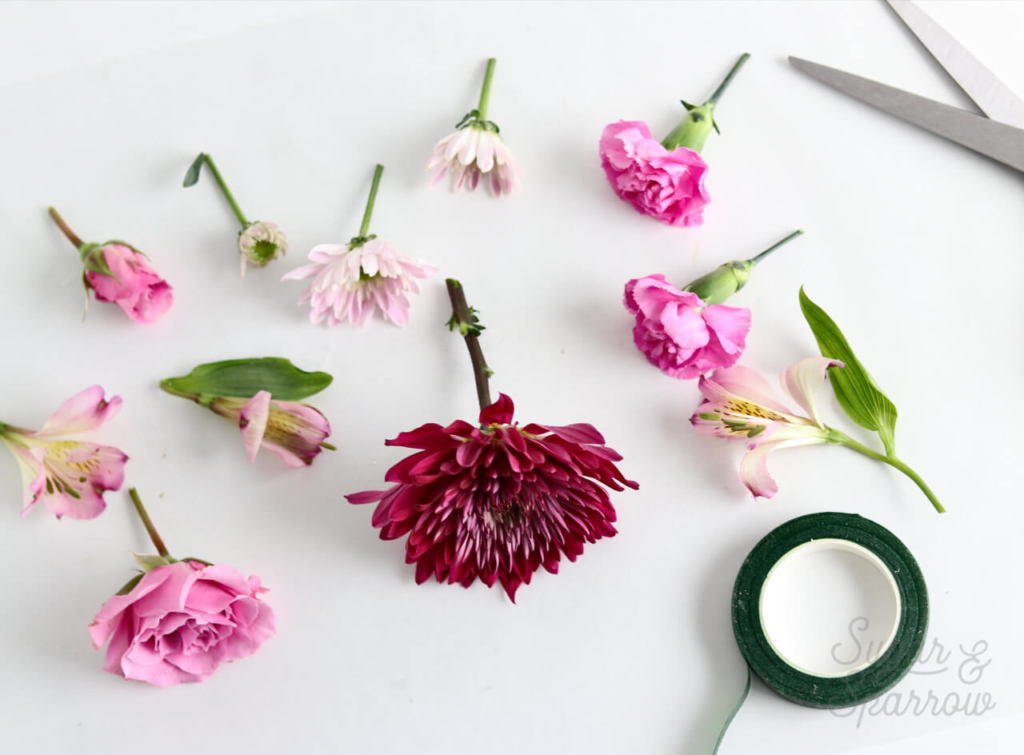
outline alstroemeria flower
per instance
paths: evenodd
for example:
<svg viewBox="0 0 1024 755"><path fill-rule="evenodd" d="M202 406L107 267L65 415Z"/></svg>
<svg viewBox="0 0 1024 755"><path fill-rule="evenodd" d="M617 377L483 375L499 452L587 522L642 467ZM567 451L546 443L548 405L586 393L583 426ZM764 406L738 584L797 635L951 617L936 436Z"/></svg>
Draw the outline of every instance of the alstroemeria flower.
<svg viewBox="0 0 1024 755"><path fill-rule="evenodd" d="M826 381L828 367L845 367L842 362L824 357L809 357L796 362L781 374L781 383L786 393L808 416L797 415L776 399L768 383L754 370L738 365L701 377L699 387L705 399L691 418L691 422L696 429L706 434L746 441L748 451L741 463L740 474L745 485L755 497L772 498L779 489L767 469L767 456L773 451L784 448L832 442L832 430L821 421L813 399Z"/></svg>
<svg viewBox="0 0 1024 755"><path fill-rule="evenodd" d="M496 60L492 57L488 61L478 106L465 115L456 126L456 131L437 142L432 155L426 166L426 171L433 171L429 186L437 185L446 175L452 176L452 189L457 192L464 186L470 191L476 190L482 176L495 197L511 193L519 185L519 170L511 152L502 139L498 125L488 119L490 92Z"/></svg>
<svg viewBox="0 0 1024 755"><path fill-rule="evenodd" d="M385 479L396 484L387 491L369 491L346 496L352 504L378 503L372 521L384 541L407 536L406 563L415 563L417 584L430 579L470 587L478 578L489 587L499 581L512 601L520 585L529 582L540 567L555 575L563 555L573 562L583 552L584 544L615 535L615 510L606 489L638 488L614 464L623 457L605 445L604 437L591 425L582 423L563 426L513 423L514 404L505 394L480 412L478 425L458 420L445 427L430 423L384 443L419 450L391 468Z"/></svg>
<svg viewBox="0 0 1024 755"><path fill-rule="evenodd" d="M325 442L331 433L330 424L323 414L308 404L291 401L273 401L270 392L260 391L251 398L214 397L208 406L213 412L227 419L240 428L250 462L254 462L260 447L266 448L277 455L290 467L296 468L310 465L323 448L334 448Z"/></svg>
<svg viewBox="0 0 1024 755"><path fill-rule="evenodd" d="M635 316L634 343L649 361L670 376L682 379L692 379L710 370L733 365L742 354L751 323L750 310L718 304L708 304L695 293L680 290L668 283L663 275L656 274L629 281L625 287L624 305Z"/></svg>
<svg viewBox="0 0 1024 755"><path fill-rule="evenodd" d="M308 255L313 264L296 269L283 276L282 280L300 280L312 278L312 282L299 299L299 305L310 303L310 321L316 324L326 319L330 327L336 327L346 321L363 326L376 309L387 320L399 326L407 324L410 303L407 294L421 291L416 279L424 279L436 272L436 268L420 260L405 257L381 239L373 238L355 246L351 244L324 244L314 247Z"/></svg>
<svg viewBox="0 0 1024 755"><path fill-rule="evenodd" d="M36 503L40 502L59 519L66 515L76 519L96 518L105 508L103 492L120 489L124 479L124 467L128 457L117 448L83 441L55 440L56 437L76 434L98 428L117 413L123 403L121 397L105 400L103 387L93 386L66 400L38 431L33 431L0 423L0 439L12 451L20 466L24 483L23 518Z"/></svg>

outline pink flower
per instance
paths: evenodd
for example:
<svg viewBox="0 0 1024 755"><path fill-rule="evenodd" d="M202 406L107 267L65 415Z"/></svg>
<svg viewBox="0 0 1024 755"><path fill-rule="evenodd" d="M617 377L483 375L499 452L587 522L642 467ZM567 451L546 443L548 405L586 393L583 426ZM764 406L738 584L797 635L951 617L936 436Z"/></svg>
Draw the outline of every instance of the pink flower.
<svg viewBox="0 0 1024 755"><path fill-rule="evenodd" d="M600 152L602 164L609 182L619 198L632 204L638 212L651 216L664 223L679 227L700 226L703 221L703 207L711 201L704 184L708 167L699 153L685 146L669 151L653 138L647 125L641 121L620 121L606 126L600 141Z"/></svg>
<svg viewBox="0 0 1024 755"><path fill-rule="evenodd" d="M624 303L627 309L635 315L634 343L649 361L671 377L690 379L710 370L735 364L745 348L745 339L750 328L751 320L750 310L717 304L708 305L694 293L675 289L660 273L629 281L626 285Z"/></svg>
<svg viewBox="0 0 1024 755"><path fill-rule="evenodd" d="M299 304L311 303L310 321L318 324L326 318L329 326L334 327L346 321L362 326L377 309L386 320L403 327L408 321L409 302L407 292L419 293L418 279L424 279L437 271L434 267L419 260L404 257L381 239L357 237L352 244L324 244L314 247L308 255L313 264L288 272L281 280L314 279L299 300Z"/></svg>
<svg viewBox="0 0 1024 755"><path fill-rule="evenodd" d="M234 568L226 565L207 565L194 559L159 565L146 572L127 594L113 596L105 603L88 629L94 646L98 649L109 639L105 670L128 679L144 681L162 687L205 680L222 664L252 655L275 631L275 617L271 608L257 596L264 591L257 576L246 578Z"/></svg>
<svg viewBox="0 0 1024 755"><path fill-rule="evenodd" d="M749 449L741 464L741 477L745 485L755 497L772 498L778 491L777 485L768 472L766 464L768 454L777 449L813 444L841 442L835 432L823 424L818 414L814 399L826 379L828 367L845 367L842 362L824 357L808 357L797 362L782 372L781 381L786 392L809 416L794 415L789 408L777 401L771 388L757 372L740 365L717 370L709 377L701 376L699 387L705 399L691 418L692 425L702 433L746 441Z"/></svg>
<svg viewBox="0 0 1024 755"><path fill-rule="evenodd" d="M59 519L66 515L76 519L91 519L102 513L106 505L102 496L105 491L120 489L124 479L124 467L128 457L117 448L82 441L52 440L55 436L75 434L98 428L118 412L122 404L120 396L105 401L103 387L93 386L66 400L37 432L0 423L0 439L12 451L20 466L24 483L24 499L22 518L39 501Z"/></svg>
<svg viewBox="0 0 1024 755"><path fill-rule="evenodd" d="M118 242L111 242L85 251L83 259L86 266L85 274L88 286L95 292L98 301L117 303L131 319L138 323L147 324L156 321L173 305L173 294L171 286L150 267L145 256L133 248Z"/></svg>
<svg viewBox="0 0 1024 755"><path fill-rule="evenodd" d="M487 176L486 183L495 197L510 193L519 186L519 170L512 154L497 131L491 128L493 124L477 121L441 139L436 145L432 156L425 169L433 172L429 186L434 186L448 175L452 175L452 188L456 193L465 185L470 192L476 189L482 176Z"/></svg>
<svg viewBox="0 0 1024 755"><path fill-rule="evenodd" d="M290 467L296 468L310 465L324 447L334 448L324 442L331 435L331 427L326 417L310 405L297 402L272 400L270 391L259 391L251 399L223 397L214 398L208 405L211 410L240 427L250 462L254 462L260 447L264 447L276 454Z"/></svg>
<svg viewBox="0 0 1024 755"><path fill-rule="evenodd" d="M446 427L431 423L387 441L385 445L421 449L389 469L385 479L396 484L387 491L370 491L346 496L354 504L378 502L372 521L384 541L406 536L406 563L416 563L416 581L421 584L430 578L468 587L478 578L489 587L499 581L512 601L520 584L529 582L540 566L556 574L563 554L572 562L583 552L584 543L615 535L616 512L603 485L615 490L638 485L625 479L614 463L623 457L604 445L604 437L590 424L555 426L512 424L514 404L505 394L480 412L480 427L460 420Z"/></svg>

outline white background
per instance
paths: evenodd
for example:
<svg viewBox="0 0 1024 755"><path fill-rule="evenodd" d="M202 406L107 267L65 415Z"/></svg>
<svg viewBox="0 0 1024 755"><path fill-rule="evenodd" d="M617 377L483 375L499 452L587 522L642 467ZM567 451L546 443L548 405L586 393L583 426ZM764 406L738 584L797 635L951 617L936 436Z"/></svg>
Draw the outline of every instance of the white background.
<svg viewBox="0 0 1024 755"><path fill-rule="evenodd" d="M149 548L123 492L107 494L109 509L96 521L57 521L41 508L19 521L20 480L14 459L0 456L0 751L7 753L175 753L194 748L226 753L707 753L742 686L744 667L730 632L731 583L746 553L769 529L794 516L825 509L861 513L893 529L919 558L932 598L931 636L954 653L943 675L908 677L895 692L989 693L998 706L983 716L865 716L861 722L787 703L756 683L721 752L801 753L1010 752L1023 731L1019 633L1020 421L1024 182L1012 171L844 98L791 70L784 56L798 54L965 107L968 102L881 2L724 2L635 4L0 4L0 236L3 247L0 419L36 427L65 397L97 381L126 400L122 414L93 436L127 450L129 484L139 487L173 552L225 562L263 578L279 620L279 633L252 658L223 668L208 683L161 690L105 674L85 629L102 602L132 574L128 551ZM621 467L642 489L615 495L620 531L553 576L541 573L512 606L498 590L415 584L400 542L380 542L368 507L349 506L342 494L382 486L384 471L404 455L382 441L425 422L475 418L475 394L464 346L441 326L448 316L442 276L459 276L488 327L483 343L499 390L512 394L522 421L594 423L626 458ZM898 450L928 479L950 510L940 517L904 477L841 448L786 451L770 461L781 490L774 500L753 502L736 476L741 447L696 434L686 421L699 399L695 384L665 378L635 351L620 294L627 278L660 271L681 285L725 260L750 256L798 226L808 233L765 264L732 303L755 311L744 362L771 377L816 347L796 305L800 284L841 323L861 358L899 407ZM335 375L334 385L311 401L331 419L338 451L291 471L270 453L248 466L238 432L208 411L158 391L158 380L214 359L275 354ZM677 100L704 98L743 50L754 55L719 107L722 134L707 141L711 203L703 228L676 230L641 216L613 196L598 165L597 140L606 122L642 118L661 136L683 115ZM387 165L372 229L405 253L439 265L404 331L375 320L364 329L312 327L295 303L302 284L278 282L314 244L346 240L356 232L374 161ZM507 200L426 190L422 168L433 145L475 102L486 56L499 58L490 112L521 163L525 190ZM155 326L136 326L112 305L95 304L84 326L77 257L44 213L54 203L86 241L121 237L146 251L176 291L174 309ZM929 3L921 4L1022 94L1024 3ZM201 149L214 155L249 217L275 221L290 235L291 255L238 280L233 219L208 176L184 192L181 177ZM974 686L956 681L958 648L985 640L991 662ZM828 396L830 421L849 426Z"/></svg>

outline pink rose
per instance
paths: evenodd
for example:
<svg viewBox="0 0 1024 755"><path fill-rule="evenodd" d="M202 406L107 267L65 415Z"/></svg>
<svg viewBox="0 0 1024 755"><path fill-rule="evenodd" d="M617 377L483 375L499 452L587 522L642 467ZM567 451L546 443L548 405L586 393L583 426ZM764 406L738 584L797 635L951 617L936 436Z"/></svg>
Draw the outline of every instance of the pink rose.
<svg viewBox="0 0 1024 755"><path fill-rule="evenodd" d="M257 596L264 591L257 576L246 578L233 567L185 560L158 566L145 573L129 593L109 598L88 628L94 645L98 650L109 637L105 671L164 687L205 680L223 663L246 657L255 652L276 630L273 610Z"/></svg>
<svg viewBox="0 0 1024 755"><path fill-rule="evenodd" d="M94 291L98 300L117 303L134 321L144 324L154 322L170 308L173 302L172 287L150 267L144 255L126 245L111 242L88 253L94 259L100 256L113 275L96 272L94 267L85 272L88 284Z"/></svg>
<svg viewBox="0 0 1024 755"><path fill-rule="evenodd" d="M703 207L711 201L703 183L708 167L698 152L686 147L679 147L670 151L653 138L647 125L641 121L620 121L605 127L600 142L601 161L609 183L620 198L632 204L637 211L673 226L688 227L702 225Z"/></svg>
<svg viewBox="0 0 1024 755"><path fill-rule="evenodd" d="M637 347L649 361L670 376L682 379L692 379L715 368L729 367L736 363L742 353L751 322L750 310L717 304L708 305L694 293L675 289L660 273L629 281L626 285L624 303L627 309L635 315L634 340Z"/></svg>

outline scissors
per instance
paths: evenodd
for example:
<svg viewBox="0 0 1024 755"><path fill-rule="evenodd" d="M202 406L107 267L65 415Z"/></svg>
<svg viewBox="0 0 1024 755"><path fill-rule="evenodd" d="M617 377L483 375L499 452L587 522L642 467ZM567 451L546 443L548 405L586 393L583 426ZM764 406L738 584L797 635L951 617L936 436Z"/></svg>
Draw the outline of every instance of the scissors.
<svg viewBox="0 0 1024 755"><path fill-rule="evenodd" d="M829 67L791 56L788 61L800 71L863 102L1020 171L1024 173L1024 102L1010 91L995 75L953 37L909 0L886 0L899 17L979 108L983 115L947 105L889 86Z"/></svg>

